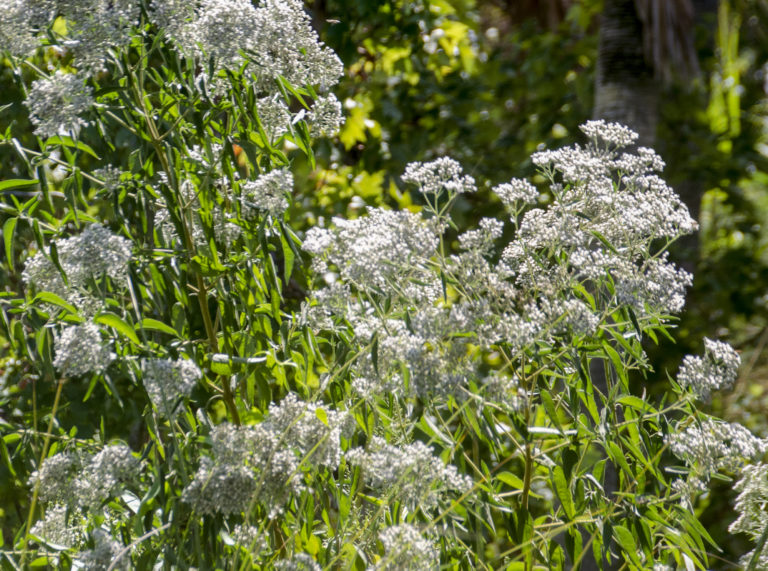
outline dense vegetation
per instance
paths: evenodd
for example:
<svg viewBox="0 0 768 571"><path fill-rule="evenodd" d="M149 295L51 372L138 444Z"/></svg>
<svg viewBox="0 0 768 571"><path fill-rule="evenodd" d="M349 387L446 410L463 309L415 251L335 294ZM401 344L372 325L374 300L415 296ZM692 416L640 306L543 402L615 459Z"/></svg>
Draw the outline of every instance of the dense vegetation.
<svg viewBox="0 0 768 571"><path fill-rule="evenodd" d="M416 2L266 0L120 1L13 0L0 7L2 249L0 424L1 566L7 568L535 569L768 568L766 421L748 415L764 398L758 376L765 342L765 177L764 3L727 1L701 18L694 43L700 71L681 79L667 73L654 153L630 128L591 117L602 3L590 1L515 4L463 0Z"/></svg>

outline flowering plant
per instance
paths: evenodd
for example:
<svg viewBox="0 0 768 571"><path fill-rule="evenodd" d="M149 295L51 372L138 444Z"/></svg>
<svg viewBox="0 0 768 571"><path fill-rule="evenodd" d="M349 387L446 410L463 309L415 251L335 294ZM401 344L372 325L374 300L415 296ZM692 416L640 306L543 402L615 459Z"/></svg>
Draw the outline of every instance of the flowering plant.
<svg viewBox="0 0 768 571"><path fill-rule="evenodd" d="M690 506L717 473L743 471L734 530L750 533L759 545L746 561L754 567L764 561L765 465L743 466L768 446L746 430L700 413L695 402L735 380L739 356L723 342L707 340L704 357L687 357L667 399L657 403L635 385L651 372L641 342L667 336L692 278L666 254L671 242L697 228L685 207L659 176L664 162L650 149L631 150L637 136L628 128L595 120L582 126L589 143L532 156L548 183L542 189L516 179L493 189L507 215L467 230L456 227L451 210L461 195L477 192L477 183L451 158L408 165L401 180L420 192L422 207L411 212L371 208L366 216L296 232L291 220L292 158L303 155L312 165L313 138L333 135L343 120L340 103L329 91L342 74L341 62L314 34L299 0L265 0L255 5L234 0L81 2L15 0L0 7L0 39L25 98L35 137L6 131L1 142L17 152L19 178L0 183L7 192L3 243L14 280L3 295L2 333L14 372L25 381L2 396L2 461L27 500L5 561L21 569L31 562L70 568L208 568L345 569L573 567L588 560L609 569L619 560L639 569L706 565L708 536ZM91 418L77 416L84 401Z"/></svg>

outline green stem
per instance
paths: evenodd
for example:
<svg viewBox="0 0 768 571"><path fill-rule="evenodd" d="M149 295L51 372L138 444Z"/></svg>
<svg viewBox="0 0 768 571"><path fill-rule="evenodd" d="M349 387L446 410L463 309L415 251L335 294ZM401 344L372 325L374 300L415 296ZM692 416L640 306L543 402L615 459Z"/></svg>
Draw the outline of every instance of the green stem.
<svg viewBox="0 0 768 571"><path fill-rule="evenodd" d="M162 140L150 109L148 108L139 77L134 77L132 84L135 99L139 106L146 122L152 145L164 171L168 176L169 181L174 180L171 166L161 144ZM207 289L203 277L199 272L195 272L198 301L210 349L213 354L219 353L219 345L207 302ZM223 398L234 423L239 426L241 422L239 415L229 383L229 379L222 375L221 382ZM192 258L195 253L195 248L186 224L186 220L181 216L182 233L186 248Z"/></svg>
<svg viewBox="0 0 768 571"><path fill-rule="evenodd" d="M27 556L27 544L37 504L39 493L40 481L39 476L35 483L27 520L25 532L22 542L22 553L20 567L24 569ZM44 442L43 448L38 465L38 470L42 465L47 456L53 428L53 425L59 404L63 386L65 381L62 378L58 383L53 406Z"/></svg>

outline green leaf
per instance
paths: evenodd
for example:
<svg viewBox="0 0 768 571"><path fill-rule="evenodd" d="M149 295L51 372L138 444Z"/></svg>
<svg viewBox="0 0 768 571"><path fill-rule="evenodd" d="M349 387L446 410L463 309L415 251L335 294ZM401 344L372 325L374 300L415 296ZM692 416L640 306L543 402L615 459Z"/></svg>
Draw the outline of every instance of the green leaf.
<svg viewBox="0 0 768 571"><path fill-rule="evenodd" d="M648 403L642 399L638 397L631 395L624 395L617 399L617 402L623 405L628 406L637 410L644 412L655 412L655 409Z"/></svg>
<svg viewBox="0 0 768 571"><path fill-rule="evenodd" d="M26 188L31 186L35 186L39 184L39 180L29 179L7 179L9 180L0 181L0 192L22 188Z"/></svg>
<svg viewBox="0 0 768 571"><path fill-rule="evenodd" d="M620 357L619 353L606 341L602 345L602 347L610 359L614 367L614 369L620 380L626 385L627 379L626 371Z"/></svg>
<svg viewBox="0 0 768 571"><path fill-rule="evenodd" d="M140 328L158 331L172 335L175 337L180 337L177 331L168 325L158 320L150 318L143 318L138 324L139 328Z"/></svg>
<svg viewBox="0 0 768 571"><path fill-rule="evenodd" d="M612 528L617 541L629 558L642 569L642 564L637 555L637 548L634 536L624 525L617 525Z"/></svg>
<svg viewBox="0 0 768 571"><path fill-rule="evenodd" d="M319 407L315 409L316 418L317 417L324 425L329 426L327 414L325 410L321 407Z"/></svg>
<svg viewBox="0 0 768 571"><path fill-rule="evenodd" d="M511 472L506 471L499 473L495 478L502 482L515 489L523 490L524 484L523 480Z"/></svg>
<svg viewBox="0 0 768 571"><path fill-rule="evenodd" d="M120 317L115 314L107 312L99 315L94 318L95 322L111 327L129 339L137 345L142 345L132 326L130 325Z"/></svg>
<svg viewBox="0 0 768 571"><path fill-rule="evenodd" d="M294 264L295 257L294 252L291 246L287 241L283 232L281 232L280 235L281 244L284 257L284 280L286 287L290 279Z"/></svg>
<svg viewBox="0 0 768 571"><path fill-rule="evenodd" d="M83 142L74 140L68 136L63 136L55 135L47 139L44 144L46 147L50 145L60 145L77 149L87 153L95 158L100 160L100 158L92 148Z"/></svg>
<svg viewBox="0 0 768 571"><path fill-rule="evenodd" d="M543 389L540 393L540 396L545 409L549 418L558 429L562 433L562 427L559 421L558 416L554 402L551 397L547 389Z"/></svg>
<svg viewBox="0 0 768 571"><path fill-rule="evenodd" d="M572 520L575 512L574 505L569 486L563 470L561 466L556 466L553 470L553 478L555 490L568 519Z"/></svg>
<svg viewBox="0 0 768 571"><path fill-rule="evenodd" d="M32 301L35 302L42 302L57 306L66 310L73 314L77 315L78 313L77 309L57 295L51 292L39 292Z"/></svg>
<svg viewBox="0 0 768 571"><path fill-rule="evenodd" d="M607 441L606 444L606 449L611 460L614 464L618 464L622 470L626 475L627 479L630 481L634 480L634 475L626 461L626 459L623 451L615 442Z"/></svg>
<svg viewBox="0 0 768 571"><path fill-rule="evenodd" d="M0 455L5 465L12 477L16 478L16 473L13 466L9 453L4 440L0 439Z"/></svg>
<svg viewBox="0 0 768 571"><path fill-rule="evenodd" d="M6 258L10 269L13 269L13 238L15 229L18 219L16 218L10 218L3 224L3 237L4 241Z"/></svg>
<svg viewBox="0 0 768 571"><path fill-rule="evenodd" d="M594 230L590 232L595 237L614 254L619 254L615 248L600 232Z"/></svg>

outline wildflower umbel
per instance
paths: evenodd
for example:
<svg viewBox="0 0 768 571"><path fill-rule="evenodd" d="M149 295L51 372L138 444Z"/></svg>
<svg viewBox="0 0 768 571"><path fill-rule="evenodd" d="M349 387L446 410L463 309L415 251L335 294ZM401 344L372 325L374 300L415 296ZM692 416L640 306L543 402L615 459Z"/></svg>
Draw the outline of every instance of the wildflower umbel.
<svg viewBox="0 0 768 571"><path fill-rule="evenodd" d="M273 216L278 216L286 210L289 204L287 199L293 188L293 174L287 169L277 169L259 176L254 180L246 182L241 185L241 200L243 216L250 219L260 211L266 211Z"/></svg>
<svg viewBox="0 0 768 571"><path fill-rule="evenodd" d="M520 202L533 204L537 202L539 194L536 188L529 182L523 179L513 179L508 183L504 183L493 188L494 193L498 195L504 205L508 207L515 207Z"/></svg>
<svg viewBox="0 0 768 571"><path fill-rule="evenodd" d="M83 507L93 510L99 508L103 502L118 495L128 483L138 478L142 464L125 444L106 445L100 452L92 455L80 451L60 453L46 459L40 467L30 478L30 485L39 485L39 496L42 501L64 504L75 507Z"/></svg>
<svg viewBox="0 0 768 571"><path fill-rule="evenodd" d="M27 261L22 277L26 283L35 286L38 291L46 291L54 293L81 309L88 309L99 302L88 292L91 280L99 281L108 276L117 287L127 286L128 276L128 265L132 256L132 245L130 241L113 233L101 224L91 224L81 234L55 241L59 264L64 273L64 277L50 258L51 252L38 252Z"/></svg>
<svg viewBox="0 0 768 571"><path fill-rule="evenodd" d="M757 540L768 525L768 464L762 463L746 466L742 469L739 481L734 486L734 490L738 492L734 507L739 516L728 528L731 533L744 533L750 535L753 540Z"/></svg>
<svg viewBox="0 0 768 571"><path fill-rule="evenodd" d="M374 569L378 571L394 571L400 569L420 569L426 571L433 571L439 569L439 552L433 543L424 537L415 526L408 524L403 524L390 527L380 533L380 539L384 547L385 553L381 560Z"/></svg>
<svg viewBox="0 0 768 571"><path fill-rule="evenodd" d="M462 173L462 169L458 162L450 158L444 157L428 163L417 162L408 164L402 177L404 182L411 183L417 185L421 193L437 193L443 190L451 191L458 194L475 192L477 190L474 178Z"/></svg>
<svg viewBox="0 0 768 571"><path fill-rule="evenodd" d="M336 84L343 71L343 65L335 53L320 42L300 0L264 0L257 6L235 0L198 0L191 2L153 0L149 17L189 56L215 59L217 71L223 69L237 70L245 63L249 64L247 70L255 75L261 88L277 92L274 81L281 76L293 85L315 85L324 89Z"/></svg>
<svg viewBox="0 0 768 571"><path fill-rule="evenodd" d="M694 396L705 401L713 390L730 387L737 378L740 358L737 352L728 344L720 341L705 339L705 353L703 357L687 355L684 359L677 376L678 383L685 389L689 389Z"/></svg>
<svg viewBox="0 0 768 571"><path fill-rule="evenodd" d="M65 327L61 333L55 336L54 349L55 354L54 365L64 377L75 377L94 372L99 374L110 364L115 357L106 342L102 340L99 327L93 323L87 323L82 325L76 325Z"/></svg>
<svg viewBox="0 0 768 571"><path fill-rule="evenodd" d="M181 358L175 361L164 359L148 359L143 361L142 381L153 404L158 411L165 416L171 418L175 416L176 412L175 405L181 399L187 398L202 375L200 369L190 360Z"/></svg>
<svg viewBox="0 0 768 571"><path fill-rule="evenodd" d="M738 492L734 507L739 516L729 527L729 533L745 533L753 542L758 542L768 526L768 464L760 463L743 467L739 480L734 486L734 490ZM768 569L768 549L763 545L762 549L757 558L757 565L750 568L759 569ZM755 553L753 549L739 560L742 568L747 568Z"/></svg>
<svg viewBox="0 0 768 571"><path fill-rule="evenodd" d="M609 147L619 148L631 145L638 139L638 134L627 127L617 123L609 123L604 120L590 120L579 127L583 133L590 139L591 143L597 146L607 145Z"/></svg>
<svg viewBox="0 0 768 571"><path fill-rule="evenodd" d="M45 138L55 135L70 135L75 134L84 126L88 125L88 121L82 117L93 105L94 101L90 87L86 86L83 77L78 74L65 73L57 69L52 77L34 81L28 94L25 104L30 110L30 119L36 127L35 134Z"/></svg>
<svg viewBox="0 0 768 571"><path fill-rule="evenodd" d="M316 228L310 230L303 245L304 250L316 255L315 262L317 270L322 271L324 259L336 266L343 279L363 288L384 288L413 263L431 257L438 242L437 236L421 217L408 211L395 211L380 209L371 209L369 216L352 220L334 219L336 230L332 231Z"/></svg>
<svg viewBox="0 0 768 571"><path fill-rule="evenodd" d="M693 480L707 483L712 475L721 470L736 471L748 460L764 454L768 448L768 440L757 438L747 429L741 425L708 418L699 424L693 425L680 432L670 434L666 440L672 453L691 467L690 476Z"/></svg>
<svg viewBox="0 0 768 571"><path fill-rule="evenodd" d="M308 118L312 134L318 136L334 136L339 130L344 121L341 104L334 94L319 97L314 103Z"/></svg>
<svg viewBox="0 0 768 571"><path fill-rule="evenodd" d="M125 551L122 543L111 539L110 535L104 530L99 528L94 530L92 534L94 542L94 549L83 551L77 558L77 562L83 569L96 571L97 570L108 569L129 570L131 561L129 555L130 551Z"/></svg>
<svg viewBox="0 0 768 571"><path fill-rule="evenodd" d="M365 481L376 490L390 494L393 500L401 501L412 510L419 506L424 509L430 509L437 505L441 495L451 492L466 493L472 486L472 480L465 476L460 475L454 466L444 464L440 459L435 457L429 447L420 442L402 446L389 445L380 437L374 437L367 451L359 448L347 452L346 459L352 465L361 467Z"/></svg>
<svg viewBox="0 0 768 571"><path fill-rule="evenodd" d="M32 535L39 537L50 544L72 548L80 544L83 540L84 531L81 526L75 524L77 514L73 513L68 516L68 510L66 504L53 504L46 509L45 515L44 519L37 521L31 531Z"/></svg>
<svg viewBox="0 0 768 571"><path fill-rule="evenodd" d="M303 467L309 468L310 464L337 468L341 459L340 439L348 418L345 413L301 401L293 394L289 394L278 404L271 405L267 419L262 423L252 426L236 426L226 423L216 426L211 433L211 455L203 457L194 479L184 490L182 499L201 514L219 513L228 514L245 512L255 500L265 506L271 518L281 512L290 494L303 492Z"/></svg>

